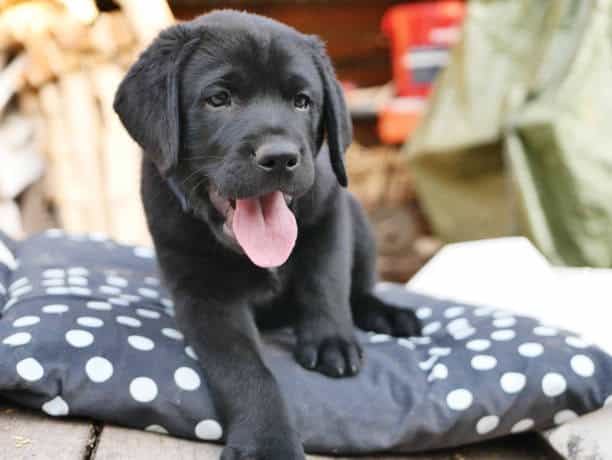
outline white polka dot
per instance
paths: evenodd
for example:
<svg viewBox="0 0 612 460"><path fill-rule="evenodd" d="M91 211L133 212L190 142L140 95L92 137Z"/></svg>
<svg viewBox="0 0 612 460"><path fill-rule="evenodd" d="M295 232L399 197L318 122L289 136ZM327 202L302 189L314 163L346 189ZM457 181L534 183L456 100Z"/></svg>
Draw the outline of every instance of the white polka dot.
<svg viewBox="0 0 612 460"><path fill-rule="evenodd" d="M431 337L427 337L415 336L417 337L412 337L408 338L409 340L415 344L420 345L427 345L431 344L432 340Z"/></svg>
<svg viewBox="0 0 612 460"><path fill-rule="evenodd" d="M130 303L127 299L123 298L113 297L115 298L110 298L109 297L108 302L114 305L117 305L126 307L130 305Z"/></svg>
<svg viewBox="0 0 612 460"><path fill-rule="evenodd" d="M441 327L441 324L438 320L434 322L429 323L423 327L422 332L425 335L431 335L438 331Z"/></svg>
<svg viewBox="0 0 612 460"><path fill-rule="evenodd" d="M477 339L469 341L466 345L466 348L470 350L479 352L487 350L491 346L491 342L489 340L483 339Z"/></svg>
<svg viewBox="0 0 612 460"><path fill-rule="evenodd" d="M560 395L565 392L567 385L565 378L561 375L557 373L549 373L544 376L542 383L542 389L545 395L551 397L555 397Z"/></svg>
<svg viewBox="0 0 612 460"><path fill-rule="evenodd" d="M140 316L144 318L155 319L159 319L161 315L160 314L159 312L153 310L141 308L137 308L139 309L136 309L136 313Z"/></svg>
<svg viewBox="0 0 612 460"><path fill-rule="evenodd" d="M50 295L65 295L70 294L70 289L67 287L63 287L60 286L56 287L50 287L45 290L46 293Z"/></svg>
<svg viewBox="0 0 612 460"><path fill-rule="evenodd" d="M447 324L446 328L448 332L452 334L458 331L464 329L472 327L466 318L459 318L451 321Z"/></svg>
<svg viewBox="0 0 612 460"><path fill-rule="evenodd" d="M422 371L429 371L434 365L439 358L436 356L431 356L430 358L425 361L417 363Z"/></svg>
<svg viewBox="0 0 612 460"><path fill-rule="evenodd" d="M513 313L509 311L501 310L493 312L493 317L496 318L503 318L512 317L513 315Z"/></svg>
<svg viewBox="0 0 612 460"><path fill-rule="evenodd" d="M535 328L534 328L533 332L535 335L542 336L553 336L557 335L558 331L555 329L548 327L543 326L539 326Z"/></svg>
<svg viewBox="0 0 612 460"><path fill-rule="evenodd" d="M497 360L493 356L487 355L477 355L472 358L471 363L472 368L476 370L482 371L494 369L497 365Z"/></svg>
<svg viewBox="0 0 612 460"><path fill-rule="evenodd" d="M67 272L70 276L88 276L89 274L89 270L83 267L74 267L68 269Z"/></svg>
<svg viewBox="0 0 612 460"><path fill-rule="evenodd" d="M177 340L183 340L183 334L177 330L172 328L165 328L161 330L161 331L163 335L169 338Z"/></svg>
<svg viewBox="0 0 612 460"><path fill-rule="evenodd" d="M572 420L577 418L578 416L574 411L570 410L562 410L554 415L554 423L558 425L560 425L568 422Z"/></svg>
<svg viewBox="0 0 612 460"><path fill-rule="evenodd" d="M611 395L607 397L604 403L604 406L612 406L612 393Z"/></svg>
<svg viewBox="0 0 612 460"><path fill-rule="evenodd" d="M156 383L151 379L147 377L139 377L132 380L130 384L129 389L131 395L134 400L144 403L153 401L156 397L158 393L158 389Z"/></svg>
<svg viewBox="0 0 612 460"><path fill-rule="evenodd" d="M503 318L495 319L493 322L493 326L497 328L506 328L514 326L517 322L515 318L511 317L506 317L508 318Z"/></svg>
<svg viewBox="0 0 612 460"><path fill-rule="evenodd" d="M470 328L462 329L454 332L452 335L455 340L463 340L472 336L476 333L476 329L475 329L471 327Z"/></svg>
<svg viewBox="0 0 612 460"><path fill-rule="evenodd" d="M159 286L160 284L160 280L154 277L145 277L144 280L145 284L151 285L154 286Z"/></svg>
<svg viewBox="0 0 612 460"><path fill-rule="evenodd" d="M67 342L74 347L78 348L82 348L90 346L94 340L94 336L90 332L83 330L74 329L67 332L65 336Z"/></svg>
<svg viewBox="0 0 612 460"><path fill-rule="evenodd" d="M67 403L59 395L51 400L43 404L41 408L44 412L51 416L65 416L69 414L69 407Z"/></svg>
<svg viewBox="0 0 612 460"><path fill-rule="evenodd" d="M112 363L108 359L101 357L97 356L88 360L85 367L85 371L90 380L95 383L101 383L105 382L111 378L113 374L114 370Z"/></svg>
<svg viewBox="0 0 612 460"><path fill-rule="evenodd" d="M494 311L492 308L488 307L481 307L474 310L474 315L479 317L486 316L490 315Z"/></svg>
<svg viewBox="0 0 612 460"><path fill-rule="evenodd" d="M24 316L19 318L13 322L13 327L26 327L31 326L40 322L40 318L37 316L28 315L30 316Z"/></svg>
<svg viewBox="0 0 612 460"><path fill-rule="evenodd" d="M145 428L145 431L153 432L161 434L168 434L168 431L163 427L159 425L157 425L153 424L155 425L150 425Z"/></svg>
<svg viewBox="0 0 612 460"><path fill-rule="evenodd" d="M473 401L473 397L471 392L465 389L457 389L448 393L446 400L448 406L451 410L460 411L468 409L471 405Z"/></svg>
<svg viewBox="0 0 612 460"><path fill-rule="evenodd" d="M86 305L89 309L101 311L108 311L112 310L112 306L107 302L99 301L88 301Z"/></svg>
<svg viewBox="0 0 612 460"><path fill-rule="evenodd" d="M117 287L113 286L109 286L103 285L99 287L99 291L105 294L110 295L117 295L121 294L121 289Z"/></svg>
<svg viewBox="0 0 612 460"><path fill-rule="evenodd" d="M447 347L432 347L429 351L430 356L431 355L440 356L442 357L450 355L452 351L452 349Z"/></svg>
<svg viewBox="0 0 612 460"><path fill-rule="evenodd" d="M12 291L11 294L12 297L19 297L23 295L32 291L32 287L30 286L25 286L21 287Z"/></svg>
<svg viewBox="0 0 612 460"><path fill-rule="evenodd" d="M3 344L15 347L15 346L19 346L27 344L31 341L32 337L30 333L24 332L20 332L11 335L5 338L2 342Z"/></svg>
<svg viewBox="0 0 612 460"><path fill-rule="evenodd" d="M64 279L60 278L52 278L50 279L44 279L41 284L45 287L59 286L63 286L64 282Z"/></svg>
<svg viewBox="0 0 612 460"><path fill-rule="evenodd" d="M195 433L196 437L203 440L207 440L212 441L221 439L223 432L222 428L218 422L214 420L209 419L207 420L203 420L198 423L195 428Z"/></svg>
<svg viewBox="0 0 612 460"><path fill-rule="evenodd" d="M97 328L101 327L104 325L104 321L98 318L94 317L85 316L83 317L79 317L76 321L78 324L84 327Z"/></svg>
<svg viewBox="0 0 612 460"><path fill-rule="evenodd" d="M455 318L459 316L464 313L465 309L465 307L455 306L456 307L451 307L445 310L444 315L447 318L452 319L450 318Z"/></svg>
<svg viewBox="0 0 612 460"><path fill-rule="evenodd" d="M397 344L403 347L413 350L415 349L415 344L409 339L411 338L398 338L397 340Z"/></svg>
<svg viewBox="0 0 612 460"><path fill-rule="evenodd" d="M26 277L22 277L13 282L9 285L9 291L11 291L20 287L27 285L29 282L27 278Z"/></svg>
<svg viewBox="0 0 612 460"><path fill-rule="evenodd" d="M39 380L43 377L44 373L44 369L36 359L32 358L27 358L23 360L18 362L16 366L16 370L20 377L27 381L33 382Z"/></svg>
<svg viewBox="0 0 612 460"><path fill-rule="evenodd" d="M534 421L531 419L523 419L515 424L512 428L511 431L513 433L517 433L526 431L530 429L534 426Z"/></svg>
<svg viewBox="0 0 612 460"><path fill-rule="evenodd" d="M540 356L543 353L544 349L542 345L538 343L533 342L529 342L519 345L518 350L519 354L525 357L532 358Z"/></svg>
<svg viewBox="0 0 612 460"><path fill-rule="evenodd" d="M173 307L174 309L174 304L171 299L166 298L162 298L160 302L164 307L172 309Z"/></svg>
<svg viewBox="0 0 612 460"><path fill-rule="evenodd" d="M574 372L578 375L585 378L593 376L595 370L595 366L592 360L588 357L584 355L575 355L571 360L571 366Z"/></svg>
<svg viewBox="0 0 612 460"><path fill-rule="evenodd" d="M390 341L393 338L389 335L385 334L375 334L369 337L370 344L371 343L381 343Z"/></svg>
<svg viewBox="0 0 612 460"><path fill-rule="evenodd" d="M138 288L138 293L144 297L149 298L156 298L160 295L159 294L158 292L152 289L148 288Z"/></svg>
<svg viewBox="0 0 612 460"><path fill-rule="evenodd" d="M139 247L135 247L133 253L138 257L152 259L155 255L154 251L152 248L140 246Z"/></svg>
<svg viewBox="0 0 612 460"><path fill-rule="evenodd" d="M128 285L128 281L124 278L116 276L107 276L106 279L106 283L113 286L120 287L127 287Z"/></svg>
<svg viewBox="0 0 612 460"><path fill-rule="evenodd" d="M513 330L509 329L501 329L491 333L491 339L498 341L507 341L511 340L515 338L516 334Z"/></svg>
<svg viewBox="0 0 612 460"><path fill-rule="evenodd" d="M189 357L197 361L198 359L198 358L195 352L191 346L187 346L184 351Z"/></svg>
<svg viewBox="0 0 612 460"><path fill-rule="evenodd" d="M438 363L432 369L428 377L428 381L439 380L443 380L447 378L448 376L448 368L444 364Z"/></svg>
<svg viewBox="0 0 612 460"><path fill-rule="evenodd" d="M191 391L195 390L200 387L201 381L199 375L192 369L188 367L180 367L175 371L174 375L174 379L177 386L182 389L186 391Z"/></svg>
<svg viewBox="0 0 612 460"><path fill-rule="evenodd" d="M124 299L129 301L130 302L137 302L141 300L141 297L139 296L134 295L130 294L120 294L121 298L125 298Z"/></svg>
<svg viewBox="0 0 612 460"><path fill-rule="evenodd" d="M490 416L485 416L479 419L476 426L476 430L479 435L485 435L493 431L498 427L500 420L499 416L492 415L488 415Z"/></svg>
<svg viewBox="0 0 612 460"><path fill-rule="evenodd" d="M149 351L153 349L155 345L153 341L146 337L137 335L133 335L128 337L128 343L134 348L138 350L145 351Z"/></svg>
<svg viewBox="0 0 612 460"><path fill-rule="evenodd" d="M86 297L91 295L91 290L88 288L82 287L72 286L68 288L70 293L81 296L86 296Z"/></svg>
<svg viewBox="0 0 612 460"><path fill-rule="evenodd" d="M587 348L591 345L583 339L582 338L574 337L570 336L565 339L566 343L570 346L575 347L573 348L583 349Z"/></svg>
<svg viewBox="0 0 612 460"><path fill-rule="evenodd" d="M59 304L50 304L52 305L47 305L42 308L42 312L49 314L61 314L66 312L70 309L67 305Z"/></svg>
<svg viewBox="0 0 612 460"><path fill-rule="evenodd" d="M117 323L130 327L139 327L142 325L141 321L135 318L127 316L117 316L116 321Z"/></svg>
<svg viewBox="0 0 612 460"><path fill-rule="evenodd" d="M62 278L66 275L63 269L47 269L42 272L42 276L45 278Z"/></svg>
<svg viewBox="0 0 612 460"><path fill-rule="evenodd" d="M68 278L68 284L74 285L77 286L85 286L89 283L88 282L87 278L80 276L72 276Z"/></svg>
<svg viewBox="0 0 612 460"><path fill-rule="evenodd" d="M500 382L502 388L506 393L511 394L515 394L520 392L525 387L526 383L526 379L525 375L520 373L514 372L507 372L502 375Z"/></svg>

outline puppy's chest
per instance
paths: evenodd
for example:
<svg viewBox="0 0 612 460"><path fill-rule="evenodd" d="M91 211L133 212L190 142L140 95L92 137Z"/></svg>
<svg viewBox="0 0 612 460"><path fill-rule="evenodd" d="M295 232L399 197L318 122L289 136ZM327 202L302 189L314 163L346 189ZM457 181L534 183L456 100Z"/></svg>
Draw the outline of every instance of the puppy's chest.
<svg viewBox="0 0 612 460"><path fill-rule="evenodd" d="M266 269L266 282L255 292L250 300L253 307L258 308L264 308L274 303L279 299L286 296L290 289L290 283L291 275L287 269L279 268L274 268L270 269Z"/></svg>

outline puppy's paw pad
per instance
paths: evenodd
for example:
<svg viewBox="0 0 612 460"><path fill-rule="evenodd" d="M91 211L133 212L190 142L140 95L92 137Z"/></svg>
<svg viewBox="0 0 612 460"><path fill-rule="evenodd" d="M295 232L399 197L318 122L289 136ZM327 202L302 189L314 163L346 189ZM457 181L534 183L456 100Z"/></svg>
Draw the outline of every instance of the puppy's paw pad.
<svg viewBox="0 0 612 460"><path fill-rule="evenodd" d="M362 352L358 342L352 338L348 339L341 337L331 337L322 340L318 343L310 342L305 342L298 343L295 352L296 358L301 365L307 369L311 370L315 370L331 377L346 377L356 375L361 368Z"/></svg>

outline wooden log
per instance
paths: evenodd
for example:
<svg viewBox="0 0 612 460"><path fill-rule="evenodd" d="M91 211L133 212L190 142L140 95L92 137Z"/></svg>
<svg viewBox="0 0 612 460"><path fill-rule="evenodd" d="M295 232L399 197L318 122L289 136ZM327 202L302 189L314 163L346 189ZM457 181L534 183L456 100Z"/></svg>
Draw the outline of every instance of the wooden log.
<svg viewBox="0 0 612 460"><path fill-rule="evenodd" d="M74 166L75 175L71 180L72 186L70 196L71 200L77 207L84 217L85 231L108 233L108 211L103 200L103 190L102 164L100 155L101 139L101 117L98 108L94 90L86 72L78 71L64 75L59 81L59 86L61 97L61 107L65 114L66 120L66 129L64 133L64 142L68 142L70 146L70 156L63 161L70 161Z"/></svg>
<svg viewBox="0 0 612 460"><path fill-rule="evenodd" d="M101 13L98 18L89 29L88 43L94 51L100 53L105 56L115 56L124 49L132 47L136 44L136 38L131 30L131 26L126 17L122 12L117 11L108 13Z"/></svg>
<svg viewBox="0 0 612 460"><path fill-rule="evenodd" d="M47 195L55 205L57 216L63 228L70 232L85 232L87 228L86 216L81 211L81 204L75 201L75 191L73 187L73 181L79 179L77 165L71 161L71 146L67 141L70 136L67 121L64 116L62 98L58 85L54 83L48 83L39 90L41 108L44 115L46 144L45 152L47 156L47 173L45 179L45 187Z"/></svg>
<svg viewBox="0 0 612 460"><path fill-rule="evenodd" d="M108 64L94 69L91 74L94 88L102 110L103 127L102 161L104 168L104 187L106 204L109 211L109 221L110 235L117 240L126 243L147 245L151 243L141 202L139 189L140 179L141 149L128 135L112 107L114 95L119 84L125 73L118 65Z"/></svg>
<svg viewBox="0 0 612 460"><path fill-rule="evenodd" d="M26 69L28 65L28 59L25 53L21 53L9 63L9 65L4 68L0 74L0 115L14 94L22 88L24 82Z"/></svg>
<svg viewBox="0 0 612 460"><path fill-rule="evenodd" d="M174 23L174 17L166 0L116 0L126 15L130 23L135 31L141 46L146 46L155 38L160 31Z"/></svg>

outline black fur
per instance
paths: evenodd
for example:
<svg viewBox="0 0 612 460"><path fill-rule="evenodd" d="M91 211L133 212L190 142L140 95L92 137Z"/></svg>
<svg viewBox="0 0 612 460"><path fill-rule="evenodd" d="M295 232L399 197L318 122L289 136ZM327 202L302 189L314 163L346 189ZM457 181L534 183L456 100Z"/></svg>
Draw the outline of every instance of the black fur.
<svg viewBox="0 0 612 460"><path fill-rule="evenodd" d="M221 459L251 459L282 460L305 459L299 434L293 430L276 381L262 360L257 328L293 325L297 338L295 357L305 367L336 378L358 374L363 356L354 335L353 322L362 328L398 335L419 334L419 324L412 312L387 306L371 294L376 279L374 242L362 209L347 191L343 155L352 137L350 121L340 87L321 42L274 21L250 14L222 10L165 30L141 56L122 83L116 95L115 108L128 131L143 148L142 191L144 205L163 275L175 301L178 324L200 357L226 431L226 445ZM299 227L297 244L288 261L277 269L261 269L250 262L223 228L224 217L213 204L209 190L213 185L222 197L234 199L261 195L278 189L293 197L291 206ZM299 163L293 171L269 174L254 165L255 154L264 146L282 145L299 152ZM299 109L294 97L301 91L312 101L307 109ZM223 90L231 96L231 102L216 108ZM177 194L189 203L190 213L183 212ZM168 181L175 183L178 191L172 192Z"/></svg>

